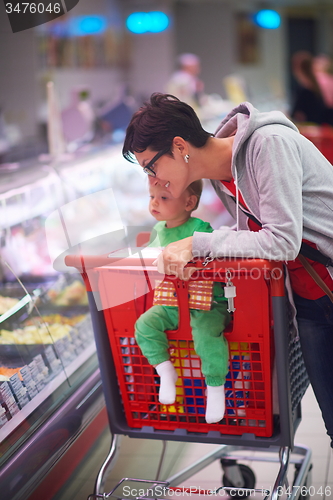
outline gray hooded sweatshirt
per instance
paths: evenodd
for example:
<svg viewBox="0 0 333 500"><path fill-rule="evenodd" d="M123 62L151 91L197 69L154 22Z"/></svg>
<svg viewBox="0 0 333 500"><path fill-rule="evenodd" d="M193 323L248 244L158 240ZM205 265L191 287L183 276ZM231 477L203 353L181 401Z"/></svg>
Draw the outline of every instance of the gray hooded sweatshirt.
<svg viewBox="0 0 333 500"><path fill-rule="evenodd" d="M248 231L248 218L240 209L236 210L236 204L220 181L211 181L217 194L233 217L238 220L237 231L227 227L222 227L210 234L195 232L193 240L193 251L196 256L260 258L285 261L294 260L299 253L302 238L313 242L322 253L333 258L333 167L310 141L300 134L297 128L282 112L276 111L262 113L246 102L233 109L221 123L216 132L215 137L228 137L236 131L233 147L232 160L232 175L248 209L262 224L262 228L259 232ZM330 274L333 275L333 269L329 268Z"/></svg>

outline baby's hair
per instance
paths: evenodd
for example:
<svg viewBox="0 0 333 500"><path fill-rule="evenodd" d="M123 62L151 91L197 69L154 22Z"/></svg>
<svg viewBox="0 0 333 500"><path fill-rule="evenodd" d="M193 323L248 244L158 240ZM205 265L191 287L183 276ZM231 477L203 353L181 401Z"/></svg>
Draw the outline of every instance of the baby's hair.
<svg viewBox="0 0 333 500"><path fill-rule="evenodd" d="M195 195L197 198L197 202L195 206L192 211L196 210L198 207L200 200L203 188L203 183L202 179L200 179L193 182L187 187L187 191L188 191L190 195Z"/></svg>

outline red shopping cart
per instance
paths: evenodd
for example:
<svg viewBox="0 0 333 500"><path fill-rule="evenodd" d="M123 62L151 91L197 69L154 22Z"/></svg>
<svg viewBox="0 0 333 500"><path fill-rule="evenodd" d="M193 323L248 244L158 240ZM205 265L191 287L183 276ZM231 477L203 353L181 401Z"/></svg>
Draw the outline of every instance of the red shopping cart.
<svg viewBox="0 0 333 500"><path fill-rule="evenodd" d="M177 399L175 405L161 405L158 400L159 377L143 356L134 339L134 324L139 315L151 306L155 281L161 278L152 264L154 258L146 255L144 250L136 249L133 255L123 258L122 252L101 256L68 255L65 260L66 265L76 267L83 276L87 288L110 427L113 438L110 452L97 478L93 498L107 498L113 496L114 490L107 495L100 493L104 483L104 476L115 454L117 436L122 435L139 438L219 444L218 449L200 462L164 482L169 488L174 487L214 460L220 459L225 472L224 487L254 488L254 475L248 472L246 466L240 465L240 480L235 479L234 471L237 460L233 459L232 452L240 448L245 450L262 449L280 453L280 470L271 497L276 497L279 488L285 483L291 450L302 457L295 460L296 471L294 485L305 485L310 469L311 451L304 447L294 447L294 435L301 418L301 400L308 383L298 340L291 331L284 285L284 271L282 263L256 259L243 260L239 259L204 262L200 260L195 261L196 272L192 279L205 279L224 283L231 278L237 292L233 320L225 332L229 345L229 372L226 383L226 411L223 420L216 424L207 424L204 417L205 385L200 369L200 361L194 350L189 322L188 283L171 277L164 277L174 283L179 305L179 326L177 330L167 332L172 360L178 372ZM301 490L294 488L289 498L297 498Z"/></svg>
<svg viewBox="0 0 333 500"><path fill-rule="evenodd" d="M313 143L329 161L333 164L333 127L326 125L321 126L313 125L300 125L299 129L302 135L303 135Z"/></svg>

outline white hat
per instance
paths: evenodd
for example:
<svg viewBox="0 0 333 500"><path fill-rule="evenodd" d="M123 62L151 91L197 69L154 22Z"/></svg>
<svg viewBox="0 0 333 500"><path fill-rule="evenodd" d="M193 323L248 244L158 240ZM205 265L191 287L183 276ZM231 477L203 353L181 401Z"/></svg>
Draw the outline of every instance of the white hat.
<svg viewBox="0 0 333 500"><path fill-rule="evenodd" d="M178 56L178 62L180 66L195 65L200 64L200 58L194 54L190 53L183 53Z"/></svg>

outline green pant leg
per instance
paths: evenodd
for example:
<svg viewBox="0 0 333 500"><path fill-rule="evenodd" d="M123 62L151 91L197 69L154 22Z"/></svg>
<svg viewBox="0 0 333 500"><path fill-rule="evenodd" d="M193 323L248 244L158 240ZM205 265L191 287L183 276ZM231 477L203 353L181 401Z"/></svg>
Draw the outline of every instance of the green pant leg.
<svg viewBox="0 0 333 500"><path fill-rule="evenodd" d="M227 311L227 302L225 301L219 304L213 304L212 309L208 311L191 310L191 322L194 345L195 350L201 360L201 370L205 378L207 385L214 386L224 385L226 376L228 372L228 343L224 337L223 332L230 320L230 315Z"/></svg>
<svg viewBox="0 0 333 500"><path fill-rule="evenodd" d="M164 306L156 305L149 309L139 317L135 325L135 338L143 354L151 365L156 365L162 363L170 358L168 350L169 346L165 330L172 330L177 328L178 324L178 308L169 306Z"/></svg>

